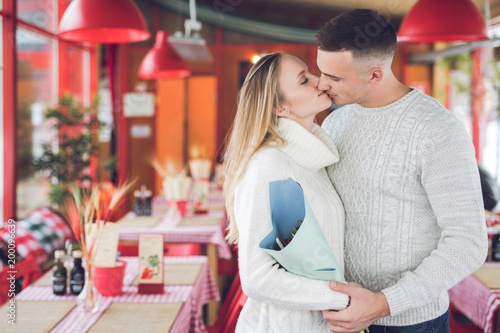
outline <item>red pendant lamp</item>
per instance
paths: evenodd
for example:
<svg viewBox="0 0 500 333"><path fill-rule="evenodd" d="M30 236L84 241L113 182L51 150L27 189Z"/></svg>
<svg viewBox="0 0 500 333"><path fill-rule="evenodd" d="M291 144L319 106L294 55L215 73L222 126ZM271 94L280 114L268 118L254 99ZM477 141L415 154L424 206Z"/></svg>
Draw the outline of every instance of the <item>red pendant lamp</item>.
<svg viewBox="0 0 500 333"><path fill-rule="evenodd" d="M482 16L477 8L471 0L419 0L408 13L401 24L398 34L398 41L403 42L423 42L428 43L440 41L448 42L457 41L476 41L489 39L485 22Z"/></svg>
<svg viewBox="0 0 500 333"><path fill-rule="evenodd" d="M60 21L59 28L59 36L64 39L73 41L84 42L90 42L107 44L122 43L131 43L145 40L150 37L145 20L136 4L131 0L73 0L69 5Z"/></svg>
<svg viewBox="0 0 500 333"><path fill-rule="evenodd" d="M168 42L169 34L163 31L158 31L156 37L155 43L152 49L147 53L142 62L139 69L138 76L145 79L178 78L183 78L189 76L190 72L187 68L185 62L181 59Z"/></svg>

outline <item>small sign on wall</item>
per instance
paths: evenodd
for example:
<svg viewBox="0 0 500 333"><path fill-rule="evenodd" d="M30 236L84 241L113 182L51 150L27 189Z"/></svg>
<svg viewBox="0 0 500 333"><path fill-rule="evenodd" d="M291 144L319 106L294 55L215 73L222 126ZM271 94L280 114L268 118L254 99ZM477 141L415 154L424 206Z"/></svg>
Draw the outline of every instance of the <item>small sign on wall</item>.
<svg viewBox="0 0 500 333"><path fill-rule="evenodd" d="M152 93L136 92L124 93L124 108L123 112L125 117L150 117L154 116L155 102L155 95Z"/></svg>
<svg viewBox="0 0 500 333"><path fill-rule="evenodd" d="M131 137L134 138L147 138L151 137L152 133L152 130L150 125L132 125L131 128Z"/></svg>

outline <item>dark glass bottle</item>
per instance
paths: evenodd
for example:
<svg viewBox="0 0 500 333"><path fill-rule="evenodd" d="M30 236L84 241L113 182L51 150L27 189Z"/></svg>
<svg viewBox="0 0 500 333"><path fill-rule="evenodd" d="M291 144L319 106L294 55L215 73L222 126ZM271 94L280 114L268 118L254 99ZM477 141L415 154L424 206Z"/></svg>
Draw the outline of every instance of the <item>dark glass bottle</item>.
<svg viewBox="0 0 500 333"><path fill-rule="evenodd" d="M56 250L55 253L55 260L53 268L53 293L56 295L65 295L67 291L67 270L62 259L66 253L62 250Z"/></svg>
<svg viewBox="0 0 500 333"><path fill-rule="evenodd" d="M150 216L152 212L152 195L151 191L145 191L145 195L143 199L143 215L148 216Z"/></svg>
<svg viewBox="0 0 500 333"><path fill-rule="evenodd" d="M83 288L85 280L85 271L82 265L82 254L80 250L75 250L72 254L74 261L74 266L71 271L70 276L70 293L74 295L79 295Z"/></svg>
<svg viewBox="0 0 500 333"><path fill-rule="evenodd" d="M500 261L500 233L498 233L494 235L492 240L491 255L491 260L494 261Z"/></svg>
<svg viewBox="0 0 500 333"><path fill-rule="evenodd" d="M142 216L143 214L143 201L141 196L141 192L137 191L135 191L134 194L134 202L133 206L134 212L136 216Z"/></svg>

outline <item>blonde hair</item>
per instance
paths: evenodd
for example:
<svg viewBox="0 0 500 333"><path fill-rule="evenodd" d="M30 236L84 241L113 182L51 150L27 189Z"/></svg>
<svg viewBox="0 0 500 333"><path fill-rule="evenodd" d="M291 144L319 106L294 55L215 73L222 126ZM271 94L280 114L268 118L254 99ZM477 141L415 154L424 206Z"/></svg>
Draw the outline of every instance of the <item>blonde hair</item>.
<svg viewBox="0 0 500 333"><path fill-rule="evenodd" d="M265 56L258 61L250 70L239 93L237 112L232 126L232 130L228 140L224 156L224 161L226 165L226 176L224 184L224 192L229 222L227 239L229 243L237 243L239 236L234 213L234 197L236 185L245 172L247 165L254 154L263 148L272 145L277 147L286 145L286 142L279 134L277 129L278 117L274 112L282 102L283 98L278 85L279 63L284 54L277 52Z"/></svg>

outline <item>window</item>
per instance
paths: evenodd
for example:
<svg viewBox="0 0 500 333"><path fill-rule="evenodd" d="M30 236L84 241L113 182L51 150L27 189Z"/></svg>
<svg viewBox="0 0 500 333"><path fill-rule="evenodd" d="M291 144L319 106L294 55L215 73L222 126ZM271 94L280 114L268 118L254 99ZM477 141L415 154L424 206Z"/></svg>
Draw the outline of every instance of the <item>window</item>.
<svg viewBox="0 0 500 333"><path fill-rule="evenodd" d="M35 173L32 161L42 155L41 144L56 141L56 137L52 130L52 124L44 120L45 111L55 104L57 99L57 41L18 27L16 35L17 39L17 164L17 216L21 217L26 214L29 210L50 204L48 198L50 182L46 174Z"/></svg>
<svg viewBox="0 0 500 333"><path fill-rule="evenodd" d="M61 94L71 94L77 101L86 105L89 105L89 96L83 87L88 86L89 83L85 84L85 75L88 74L89 69L84 65L88 62L87 55L88 51L72 46L66 46L65 43L61 43L60 68L61 72L60 76L61 80L60 85L61 86L60 91ZM75 64L79 64L76 67Z"/></svg>
<svg viewBox="0 0 500 333"><path fill-rule="evenodd" d="M0 65L4 49L7 55L13 54L16 46L16 78L12 71L4 71L4 78L0 84L1 122L5 123L12 122L16 119L17 125L15 132L3 133L3 124L0 123L2 131L1 139L3 152L0 152L0 173L3 177L0 192L0 197L4 202L4 206L0 207L0 212L4 218L16 217L21 218L31 209L49 205L49 195L51 179L45 174L34 171L33 160L41 155L42 151L41 143L50 143L57 150L57 134L53 130L53 125L45 119L45 114L48 109L54 106L63 94L70 93L80 104L89 105L92 97L91 86L95 90L97 85L91 81L97 78L97 64L92 64L95 59L95 49L81 44L62 41L57 37L57 30L59 11L64 10L70 0L8 0L4 2L0 0L0 18L6 21L6 35L0 47ZM14 46L8 32L12 27L13 4L17 4L17 19L15 29L16 42ZM4 87L16 87L16 103L10 100L3 100ZM4 152L9 156L16 156L13 161L4 160ZM17 177L12 177L13 173L17 173ZM16 206L13 200L8 198L15 198ZM4 61L10 61L7 56Z"/></svg>
<svg viewBox="0 0 500 333"><path fill-rule="evenodd" d="M17 0L17 17L22 20L43 29L54 33L57 32L57 0Z"/></svg>

